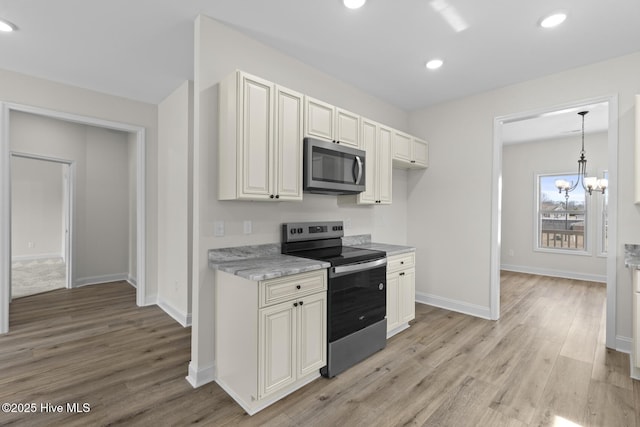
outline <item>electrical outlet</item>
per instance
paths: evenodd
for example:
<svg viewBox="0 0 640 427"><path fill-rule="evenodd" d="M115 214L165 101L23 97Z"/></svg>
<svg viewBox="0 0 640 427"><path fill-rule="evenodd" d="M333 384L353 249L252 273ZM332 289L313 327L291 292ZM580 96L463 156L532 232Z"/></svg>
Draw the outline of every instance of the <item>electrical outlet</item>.
<svg viewBox="0 0 640 427"><path fill-rule="evenodd" d="M225 235L225 226L224 221L215 221L214 224L214 236L221 237Z"/></svg>
<svg viewBox="0 0 640 427"><path fill-rule="evenodd" d="M27 245L28 248L34 248L35 246L34 242L28 242Z"/></svg>
<svg viewBox="0 0 640 427"><path fill-rule="evenodd" d="M243 224L244 235L245 234L251 234L252 232L252 221L248 220L245 220Z"/></svg>
<svg viewBox="0 0 640 427"><path fill-rule="evenodd" d="M350 229L352 224L351 225L351 220L352 219L348 218L344 220L344 226L345 230L346 230Z"/></svg>
<svg viewBox="0 0 640 427"><path fill-rule="evenodd" d="M516 254L515 253L513 249L509 249L508 254L510 254L508 255L512 257Z"/></svg>

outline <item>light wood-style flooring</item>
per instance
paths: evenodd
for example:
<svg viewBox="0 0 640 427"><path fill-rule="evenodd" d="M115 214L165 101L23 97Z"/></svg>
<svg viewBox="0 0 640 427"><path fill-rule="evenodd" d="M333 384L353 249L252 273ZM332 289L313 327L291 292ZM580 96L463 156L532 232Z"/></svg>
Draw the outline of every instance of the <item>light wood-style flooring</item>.
<svg viewBox="0 0 640 427"><path fill-rule="evenodd" d="M0 413L0 425L35 426L83 426L108 425L175 426L196 424L210 426L257 425L282 426L572 426L635 426L640 422L640 385L629 378L628 355L605 349L605 287L601 284L503 272L500 321L488 321L417 303L416 319L408 330L388 340L387 348L332 380L319 379L250 418L214 382L194 390L185 379L190 358L190 329L181 327L157 307L137 308L134 289L122 282L70 290L64 289L16 300L11 304L10 333L0 337L0 402L42 404L89 403L89 413Z"/></svg>

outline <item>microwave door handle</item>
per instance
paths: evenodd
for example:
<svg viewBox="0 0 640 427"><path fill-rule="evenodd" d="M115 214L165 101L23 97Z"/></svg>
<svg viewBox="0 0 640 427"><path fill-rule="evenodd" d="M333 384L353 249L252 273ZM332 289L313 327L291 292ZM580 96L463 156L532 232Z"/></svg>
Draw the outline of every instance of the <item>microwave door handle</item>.
<svg viewBox="0 0 640 427"><path fill-rule="evenodd" d="M356 163L358 167L358 171L355 180L355 184L359 184L362 176L363 170L362 159L361 161L360 157L356 155L355 158L355 165Z"/></svg>

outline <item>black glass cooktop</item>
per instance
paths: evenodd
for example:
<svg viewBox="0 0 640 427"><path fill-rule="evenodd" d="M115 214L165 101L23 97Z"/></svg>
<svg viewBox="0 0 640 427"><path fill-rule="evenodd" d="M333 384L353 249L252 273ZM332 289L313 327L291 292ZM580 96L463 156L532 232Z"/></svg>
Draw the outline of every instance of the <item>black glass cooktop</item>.
<svg viewBox="0 0 640 427"><path fill-rule="evenodd" d="M295 252L289 254L295 256L323 261L329 262L333 266L358 263L368 261L384 258L386 257L386 253L381 251L345 246L336 246L333 247L313 249Z"/></svg>

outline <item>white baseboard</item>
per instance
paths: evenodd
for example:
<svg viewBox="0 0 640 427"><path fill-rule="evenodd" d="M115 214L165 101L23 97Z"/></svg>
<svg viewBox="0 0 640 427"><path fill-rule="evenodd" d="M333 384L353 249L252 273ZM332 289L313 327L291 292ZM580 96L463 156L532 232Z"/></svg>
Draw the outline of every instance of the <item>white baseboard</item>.
<svg viewBox="0 0 640 427"><path fill-rule="evenodd" d="M46 259L63 259L65 255L58 253L42 253L44 254L22 255L16 255L11 257L12 262L21 261L30 261Z"/></svg>
<svg viewBox="0 0 640 427"><path fill-rule="evenodd" d="M128 283L132 286L137 289L137 282L136 278L132 276L129 274L126 279Z"/></svg>
<svg viewBox="0 0 640 427"><path fill-rule="evenodd" d="M614 349L617 351L630 354L631 353L632 345L632 339L629 337L625 337L617 335L615 341L616 348Z"/></svg>
<svg viewBox="0 0 640 427"><path fill-rule="evenodd" d="M74 281L73 287L79 287L118 281L128 281L129 274L125 273L120 273L118 274L113 274L98 276L79 278Z"/></svg>
<svg viewBox="0 0 640 427"><path fill-rule="evenodd" d="M486 319L491 321L490 308L461 301L455 300L421 292L416 292L416 302L434 306L445 309L458 312L469 315Z"/></svg>
<svg viewBox="0 0 640 427"><path fill-rule="evenodd" d="M191 326L191 320L192 322L191 314L184 312L178 309L168 302L164 300L160 297L158 297L157 305L164 311L181 325L185 327Z"/></svg>
<svg viewBox="0 0 640 427"><path fill-rule="evenodd" d="M188 369L188 375L186 379L192 386L193 388L197 388L201 386L214 381L215 379L215 365L208 366L202 369L198 369L192 364L194 363L190 361Z"/></svg>
<svg viewBox="0 0 640 427"><path fill-rule="evenodd" d="M606 283L607 279L606 275L587 274L578 272L572 272L525 266L502 264L500 268L503 270L507 271L538 275L563 278L586 281Z"/></svg>
<svg viewBox="0 0 640 427"><path fill-rule="evenodd" d="M407 323L409 322L406 322L387 332L387 339L388 339L397 334L409 328L411 326Z"/></svg>

